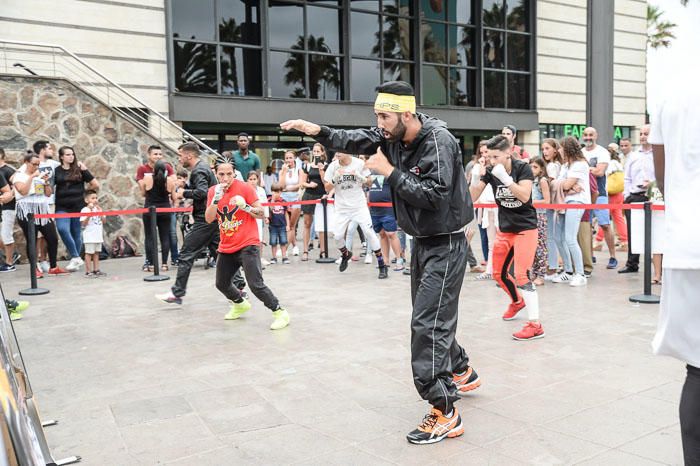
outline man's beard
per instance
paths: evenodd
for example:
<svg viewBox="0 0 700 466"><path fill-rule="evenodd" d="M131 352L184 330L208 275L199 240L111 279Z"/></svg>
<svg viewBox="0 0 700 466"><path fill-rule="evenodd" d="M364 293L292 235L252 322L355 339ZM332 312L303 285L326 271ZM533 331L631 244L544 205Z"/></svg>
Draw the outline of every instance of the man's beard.
<svg viewBox="0 0 700 466"><path fill-rule="evenodd" d="M405 137L406 128L400 119L399 119L397 124L393 131L386 131L390 136L386 138L392 142L396 142L401 140Z"/></svg>

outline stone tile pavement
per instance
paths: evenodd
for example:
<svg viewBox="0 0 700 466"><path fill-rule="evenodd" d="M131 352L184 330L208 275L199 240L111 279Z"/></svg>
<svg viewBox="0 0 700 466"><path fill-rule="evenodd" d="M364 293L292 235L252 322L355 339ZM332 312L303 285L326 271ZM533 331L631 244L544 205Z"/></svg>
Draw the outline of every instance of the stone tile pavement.
<svg viewBox="0 0 700 466"><path fill-rule="evenodd" d="M395 272L385 281L376 281L374 267L354 262L343 275L334 266L294 260L291 265L268 266L265 279L293 316L290 327L277 333L269 331L270 313L254 298L254 309L238 322L223 321L227 301L213 287L214 270L194 269L186 302L180 309L157 303L152 294L165 291L171 282L143 283L139 259L108 260L102 267L110 276L103 280L84 279L81 274L39 280L52 293L31 299L32 306L15 326L43 418L61 420L46 432L56 458L80 454L85 465L382 464L537 464L642 465L682 463L677 408L684 372L681 362L651 355L650 342L655 328L657 307L630 304L627 297L641 290L641 276L622 276L602 268L583 289L551 284L539 288L546 339L518 343L509 336L523 321L503 322L500 318L507 299L493 284L464 280L458 336L483 380L483 386L458 403L466 428L462 437L430 446L410 446L404 438L428 409L413 387L409 359L409 278ZM29 283L25 265L18 272L0 277L5 294L12 297Z"/></svg>

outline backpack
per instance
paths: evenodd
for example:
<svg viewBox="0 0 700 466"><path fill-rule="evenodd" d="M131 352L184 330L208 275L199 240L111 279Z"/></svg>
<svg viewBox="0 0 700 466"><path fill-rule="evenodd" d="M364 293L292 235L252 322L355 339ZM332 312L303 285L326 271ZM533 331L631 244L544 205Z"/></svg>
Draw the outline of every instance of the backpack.
<svg viewBox="0 0 700 466"><path fill-rule="evenodd" d="M113 240L111 251L111 255L113 258L130 257L137 256L137 250L136 246L126 235L121 235Z"/></svg>

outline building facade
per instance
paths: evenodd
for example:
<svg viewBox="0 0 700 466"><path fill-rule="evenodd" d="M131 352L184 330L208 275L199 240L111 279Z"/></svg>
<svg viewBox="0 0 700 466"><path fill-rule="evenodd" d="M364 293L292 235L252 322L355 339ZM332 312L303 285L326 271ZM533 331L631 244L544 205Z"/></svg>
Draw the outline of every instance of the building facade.
<svg viewBox="0 0 700 466"><path fill-rule="evenodd" d="M420 110L445 120L469 154L479 139L496 133L507 123L520 128L519 143L535 154L541 137L577 136L587 121L587 79L591 61L587 43L592 0L119 0L56 0L8 0L0 13L1 38L59 44L69 49L149 105L174 120L218 150L235 149L236 135L243 130L253 136L253 146L267 163L284 149L310 145L308 140L278 132L278 122L296 116L345 128L373 125L371 105L375 86L385 80L402 79L415 85ZM614 0L612 73L614 137L635 136L635 130L645 121L646 27L646 2L638 0Z"/></svg>

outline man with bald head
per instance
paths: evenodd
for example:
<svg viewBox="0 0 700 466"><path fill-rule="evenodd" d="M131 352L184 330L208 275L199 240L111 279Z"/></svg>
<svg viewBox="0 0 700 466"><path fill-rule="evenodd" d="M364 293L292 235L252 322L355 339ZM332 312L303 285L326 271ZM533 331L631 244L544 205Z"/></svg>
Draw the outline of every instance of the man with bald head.
<svg viewBox="0 0 700 466"><path fill-rule="evenodd" d="M650 133L650 125L646 124L640 128L640 139L641 145L637 151L630 153L625 164L624 173L624 203L645 202L649 200L647 196L647 191L651 182L655 180L654 160L652 150L652 146L648 141L648 137ZM640 255L631 253L632 249L631 226L631 214L629 210L624 210L627 222L628 236L628 258L625 267L619 270L618 273L634 273L638 272Z"/></svg>
<svg viewBox="0 0 700 466"><path fill-rule="evenodd" d="M599 194L595 204L608 204L607 181L606 171L610 160L610 154L607 149L597 144L598 133L596 129L592 127L588 127L583 131L582 138L584 147L582 151L589 164L591 172L596 178ZM610 223L610 213L608 209L594 209L591 216L598 219L598 226L603 229L606 244L607 244L610 256L607 269L616 269L618 264L616 257L614 236Z"/></svg>

